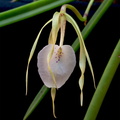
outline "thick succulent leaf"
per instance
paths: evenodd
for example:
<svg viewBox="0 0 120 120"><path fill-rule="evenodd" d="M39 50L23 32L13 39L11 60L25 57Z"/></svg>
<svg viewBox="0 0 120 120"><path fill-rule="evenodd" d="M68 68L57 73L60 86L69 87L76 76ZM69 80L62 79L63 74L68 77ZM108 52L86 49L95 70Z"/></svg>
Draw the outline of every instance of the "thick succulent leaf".
<svg viewBox="0 0 120 120"><path fill-rule="evenodd" d="M26 94L27 96L28 86L28 73L29 65L35 50L39 39L41 33L44 27L49 24L52 20L51 18L49 21L45 23L45 24L40 30L38 34L36 39L35 40L30 52L30 54L28 60L26 72Z"/></svg>
<svg viewBox="0 0 120 120"><path fill-rule="evenodd" d="M54 45L54 51L52 57L50 61L50 66L55 77L57 88L60 88L61 86L65 84L65 83L68 79L73 71L76 64L76 59L75 54L72 47L68 45L64 45L61 47L57 45ZM53 45L51 44L50 44L46 46L38 53L38 59L37 63L38 69L39 74L43 82L47 87L52 88L56 88L56 87L53 80L51 75L48 69L47 60L47 58L48 54L51 49Z"/></svg>

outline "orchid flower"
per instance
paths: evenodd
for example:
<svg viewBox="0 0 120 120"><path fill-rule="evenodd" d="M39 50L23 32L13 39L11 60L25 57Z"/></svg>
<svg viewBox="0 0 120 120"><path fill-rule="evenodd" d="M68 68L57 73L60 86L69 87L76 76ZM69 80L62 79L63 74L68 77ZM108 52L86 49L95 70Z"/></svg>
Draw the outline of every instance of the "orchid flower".
<svg viewBox="0 0 120 120"><path fill-rule="evenodd" d="M46 86L49 88L51 88L51 95L52 99L53 113L54 117L56 117L55 112L55 107L54 102L56 93L56 89L57 89L63 86L69 78L75 67L76 63L76 59L75 54L73 48L69 45L63 45L64 41L65 31L66 25L66 21L67 21L72 24L72 25L76 32L78 36L80 44L80 53L79 66L81 70L81 76L79 80L79 84L81 91L80 97L81 101L81 107L83 104L83 91L84 79L84 75L86 64L86 57L89 64L93 79L94 83L94 87L95 85L95 80L93 71L89 56L82 37L81 32L77 24L73 18L68 14L66 12L66 8L68 8L73 11L76 15L81 21L85 21L85 20L77 10L76 8L70 5L66 4L62 6L60 12L55 12L52 19L49 20L41 29L34 43L29 56L27 68L26 73L26 93L27 95L28 83L28 72L29 64L33 55L39 39L41 33L44 27L51 22L52 22L52 27L48 40L48 45L47 45L38 53L37 60L38 73L39 73L41 79L45 85ZM58 33L59 29L60 31L60 41L59 45L56 45L56 44Z"/></svg>

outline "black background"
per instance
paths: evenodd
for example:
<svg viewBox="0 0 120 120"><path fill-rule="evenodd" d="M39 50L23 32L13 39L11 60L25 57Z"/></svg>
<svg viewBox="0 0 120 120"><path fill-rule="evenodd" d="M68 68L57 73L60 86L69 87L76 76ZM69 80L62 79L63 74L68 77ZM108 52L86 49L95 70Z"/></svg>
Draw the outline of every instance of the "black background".
<svg viewBox="0 0 120 120"><path fill-rule="evenodd" d="M40 29L46 21L48 21L56 10L59 11L59 7L50 11L36 16L23 21L6 26L1 28L0 39L0 77L0 88L1 93L0 100L1 120L9 120L7 119L16 120L22 120L27 109L34 98L42 86L43 84L39 77L36 64L37 62L37 54L47 43L49 32L51 28L51 24L46 27L43 31L38 43L36 51L30 64L29 73L29 85L28 96L25 96L25 75L27 63L28 56L33 43ZM90 56L92 63L96 80L97 85L106 65L117 43L120 36L120 20L119 7L115 7L111 6L90 34L85 41L86 46ZM79 58L79 50L76 54L77 60L77 65L73 73L70 78L64 86L57 91L55 103L56 107L56 115L58 120L67 120L65 119L82 120L86 112L91 99L95 90L94 89L91 74L87 63L85 75L84 94L84 103L83 107L80 107L80 103L79 99L80 91L78 84L78 80L80 76L80 72L78 64ZM116 120L120 119L120 87L119 89L120 81L120 67L119 67L113 79L109 89L104 100L96 120ZM52 113L52 107L50 93L49 91L45 97L28 119L29 120L54 120ZM67 23L66 33L65 40L65 44L69 44L71 45L77 36L71 25ZM79 23L76 17L75 18L79 25L82 31L84 25L80 21ZM95 12L94 8L91 9ZM88 19L89 20L91 16L89 16Z"/></svg>

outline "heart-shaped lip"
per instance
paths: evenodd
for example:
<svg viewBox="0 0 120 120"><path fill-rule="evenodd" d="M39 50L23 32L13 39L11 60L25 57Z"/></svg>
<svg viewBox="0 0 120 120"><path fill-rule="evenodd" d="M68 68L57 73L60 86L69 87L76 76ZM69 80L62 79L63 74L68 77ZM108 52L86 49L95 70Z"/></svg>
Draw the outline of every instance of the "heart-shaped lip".
<svg viewBox="0 0 120 120"><path fill-rule="evenodd" d="M50 44L46 46L38 53L38 59L37 64L38 68L38 72L43 82L47 87L51 88L55 88L57 86L57 88L59 88L63 85L64 85L66 81L67 81L74 69L76 64L76 59L74 51L72 47L68 45L64 45L60 47L61 46L55 45L54 46L54 51L49 64L50 64L51 69L55 77L56 82L56 86L55 85L51 75L48 69L47 58L48 54L50 51L53 45L51 44Z"/></svg>

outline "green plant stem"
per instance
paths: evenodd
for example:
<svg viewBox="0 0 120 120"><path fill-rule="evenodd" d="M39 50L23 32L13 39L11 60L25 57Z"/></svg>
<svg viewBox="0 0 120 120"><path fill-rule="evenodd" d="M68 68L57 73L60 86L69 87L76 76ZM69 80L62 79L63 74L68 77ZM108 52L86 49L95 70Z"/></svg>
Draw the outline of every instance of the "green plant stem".
<svg viewBox="0 0 120 120"><path fill-rule="evenodd" d="M95 0L90 0L89 5L88 3L87 9L86 9L84 14L83 16L84 20L85 18L86 20L89 13L91 7L94 1Z"/></svg>
<svg viewBox="0 0 120 120"><path fill-rule="evenodd" d="M26 120L28 117L33 111L37 106L39 103L44 97L49 90L49 88L47 88L44 84L42 87L34 99L34 100L29 107L29 108L26 113L26 114L23 119L24 120Z"/></svg>
<svg viewBox="0 0 120 120"><path fill-rule="evenodd" d="M120 51L120 41L119 39L117 46L116 44L116 48L114 50L113 54L112 54L110 59L107 65L101 78L97 88L92 99L86 114L84 118L84 120L95 120L100 108L105 96L107 92L113 77L117 69L119 64L120 64L120 57L119 59Z"/></svg>
<svg viewBox="0 0 120 120"><path fill-rule="evenodd" d="M82 33L84 41L93 29L97 23L98 23L101 18L110 6L114 0L104 0L93 16L90 20L86 26L83 30ZM77 37L75 41L72 45L73 46L74 46L76 52L78 50L80 45L79 46L79 41Z"/></svg>
<svg viewBox="0 0 120 120"><path fill-rule="evenodd" d="M20 6L22 7L15 8L11 10L10 10L0 13L0 27L5 27L3 26L9 25L16 22L29 18L42 13L50 10L57 7L62 5L66 3L68 3L73 1L75 0L56 0L58 1L54 0L38 0L40 1L33 2L26 5Z"/></svg>

